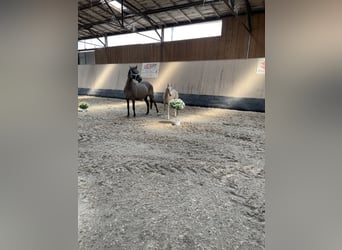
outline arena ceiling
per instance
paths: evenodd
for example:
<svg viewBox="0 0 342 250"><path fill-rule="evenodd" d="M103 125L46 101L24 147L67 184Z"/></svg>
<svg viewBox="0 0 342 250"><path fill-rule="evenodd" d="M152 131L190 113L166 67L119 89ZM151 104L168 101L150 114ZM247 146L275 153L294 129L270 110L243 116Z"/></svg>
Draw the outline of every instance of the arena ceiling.
<svg viewBox="0 0 342 250"><path fill-rule="evenodd" d="M218 20L228 16L246 15L246 21L242 24L250 33L253 28L251 21L251 16L256 13L265 13L265 0L119 0L115 1L109 0L78 0L78 40L102 37L106 36L139 32L177 26L188 24ZM162 35L157 32L160 38Z"/></svg>

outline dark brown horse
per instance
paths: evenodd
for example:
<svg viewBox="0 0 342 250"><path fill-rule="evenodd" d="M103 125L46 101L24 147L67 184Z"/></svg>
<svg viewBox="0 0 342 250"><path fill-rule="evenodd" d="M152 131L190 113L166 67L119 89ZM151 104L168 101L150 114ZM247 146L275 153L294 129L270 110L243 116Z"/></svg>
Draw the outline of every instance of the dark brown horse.
<svg viewBox="0 0 342 250"><path fill-rule="evenodd" d="M135 109L135 100L144 100L147 106L147 110L146 115L149 114L149 109L151 108L152 110L152 104L153 102L155 106L158 114L159 111L157 107L156 103L154 99L154 92L152 84L146 81L142 81L142 79L139 74L139 72L137 68L137 66L134 66L129 69L128 73L128 77L124 89L124 95L127 102L127 117L131 116L130 115L129 108L129 100L132 100L133 111L134 117L136 116ZM150 106L148 102L148 98L149 98L150 104Z"/></svg>

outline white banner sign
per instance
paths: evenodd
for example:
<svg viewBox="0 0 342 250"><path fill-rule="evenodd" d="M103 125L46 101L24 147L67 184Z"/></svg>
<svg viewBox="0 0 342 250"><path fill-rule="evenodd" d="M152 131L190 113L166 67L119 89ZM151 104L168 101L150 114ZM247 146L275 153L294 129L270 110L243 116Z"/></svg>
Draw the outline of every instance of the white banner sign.
<svg viewBox="0 0 342 250"><path fill-rule="evenodd" d="M143 63L142 66L141 73L141 77L144 78L157 78L159 74L159 67L160 63Z"/></svg>
<svg viewBox="0 0 342 250"><path fill-rule="evenodd" d="M256 73L259 74L265 74L265 58L261 58L263 59L258 59L257 64L257 68Z"/></svg>

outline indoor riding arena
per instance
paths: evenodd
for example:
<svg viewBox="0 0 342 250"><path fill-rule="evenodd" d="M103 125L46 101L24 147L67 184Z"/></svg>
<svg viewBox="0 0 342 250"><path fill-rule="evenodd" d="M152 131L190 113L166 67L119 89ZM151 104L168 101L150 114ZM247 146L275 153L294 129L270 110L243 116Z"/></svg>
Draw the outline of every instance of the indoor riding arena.
<svg viewBox="0 0 342 250"><path fill-rule="evenodd" d="M135 1L131 0L121 1L121 9L107 3L111 1L79 1L79 43L92 39L102 41L98 47L79 49L78 82L78 143L79 147L78 198L79 249L229 249L257 250L265 248L265 26L264 1L255 0L243 1ZM216 36L167 41L167 28L204 23L211 21L221 21L221 33ZM116 36L147 31L159 34L160 42L116 46L108 43ZM135 117L133 113L133 102L129 100L129 117L126 100L128 85L141 86L145 82L151 83L158 110L151 103L151 97L146 97L148 108L144 100L135 100ZM185 107L177 111L170 105L164 107L164 93L169 83L179 93L178 98L185 103ZM131 66L137 66L142 82L131 78ZM80 108L81 103L87 103L85 110ZM127 27L134 24L134 30Z"/></svg>

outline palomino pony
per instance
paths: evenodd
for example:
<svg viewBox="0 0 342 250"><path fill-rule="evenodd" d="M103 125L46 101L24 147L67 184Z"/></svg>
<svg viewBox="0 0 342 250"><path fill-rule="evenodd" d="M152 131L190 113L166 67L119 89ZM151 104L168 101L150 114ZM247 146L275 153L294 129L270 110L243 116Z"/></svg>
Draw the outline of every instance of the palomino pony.
<svg viewBox="0 0 342 250"><path fill-rule="evenodd" d="M170 105L169 104L172 99L177 99L179 97L178 92L174 89L173 89L171 84L169 82L166 89L165 88L164 97L164 112L166 109L166 105L168 108L168 120L169 118L169 111L170 107L169 107ZM175 115L176 117L176 112Z"/></svg>
<svg viewBox="0 0 342 250"><path fill-rule="evenodd" d="M124 95L127 102L127 117L131 116L130 115L129 108L129 100L132 100L133 111L134 117L136 116L135 109L135 100L144 100L147 106L147 110L146 115L149 114L149 108L148 97L150 100L150 104L152 110L152 104L153 102L156 108L158 114L158 111L159 113L156 103L154 99L154 92L153 87L150 82L145 81L141 82L142 78L140 77L139 72L137 68L137 66L134 66L129 69L128 73L128 77L124 89Z"/></svg>

